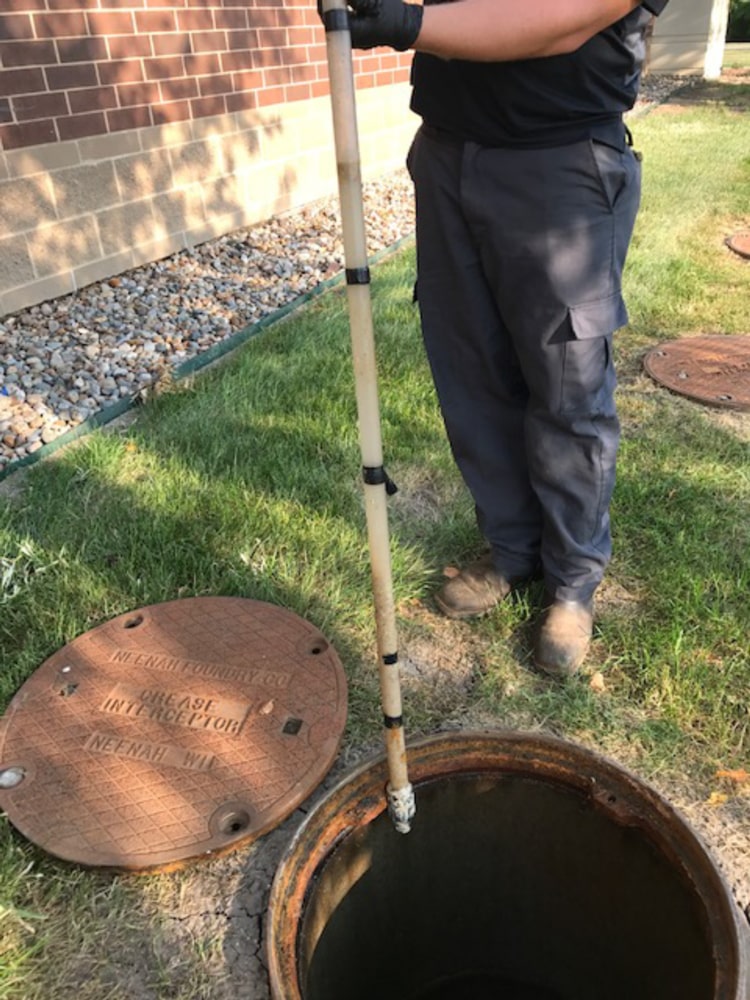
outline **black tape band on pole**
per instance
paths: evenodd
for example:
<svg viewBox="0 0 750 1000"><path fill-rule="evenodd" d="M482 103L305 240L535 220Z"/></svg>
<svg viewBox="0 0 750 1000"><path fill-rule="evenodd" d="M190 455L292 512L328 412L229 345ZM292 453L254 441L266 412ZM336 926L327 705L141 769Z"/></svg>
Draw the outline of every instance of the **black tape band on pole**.
<svg viewBox="0 0 750 1000"><path fill-rule="evenodd" d="M339 8L324 12L323 17L323 24L326 32L341 31L349 31L349 19L347 11Z"/></svg>
<svg viewBox="0 0 750 1000"><path fill-rule="evenodd" d="M370 271L369 267L360 267L356 268L345 268L346 283L349 285L365 285L370 283L371 279Z"/></svg>
<svg viewBox="0 0 750 1000"><path fill-rule="evenodd" d="M383 466L375 467L371 467L363 466L363 479L366 485L385 485L387 494L390 496L398 492L398 488L395 483L391 480Z"/></svg>
<svg viewBox="0 0 750 1000"><path fill-rule="evenodd" d="M403 728L403 716L399 716L397 717L384 715L384 728L391 730L401 728Z"/></svg>
<svg viewBox="0 0 750 1000"><path fill-rule="evenodd" d="M398 655L399 654L395 653L383 655L382 660L385 665L394 665L398 663Z"/></svg>

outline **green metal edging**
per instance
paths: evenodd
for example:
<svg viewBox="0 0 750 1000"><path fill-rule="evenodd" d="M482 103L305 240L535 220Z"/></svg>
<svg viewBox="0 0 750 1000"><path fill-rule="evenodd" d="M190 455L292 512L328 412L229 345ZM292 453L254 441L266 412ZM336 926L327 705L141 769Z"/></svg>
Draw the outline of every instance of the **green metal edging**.
<svg viewBox="0 0 750 1000"><path fill-rule="evenodd" d="M268 314L255 323L243 329L199 354L186 360L172 370L172 377L178 381L199 371L240 347L272 325L308 303L326 291L344 281L344 270L318 284L311 290L293 299L277 310ZM0 472L0 482L20 469L33 465L80 438L104 426L126 413L136 405L138 396L130 396L103 408L77 426L31 454L14 460ZM413 233L405 236L372 256L369 263L374 264L398 250L413 239Z"/></svg>

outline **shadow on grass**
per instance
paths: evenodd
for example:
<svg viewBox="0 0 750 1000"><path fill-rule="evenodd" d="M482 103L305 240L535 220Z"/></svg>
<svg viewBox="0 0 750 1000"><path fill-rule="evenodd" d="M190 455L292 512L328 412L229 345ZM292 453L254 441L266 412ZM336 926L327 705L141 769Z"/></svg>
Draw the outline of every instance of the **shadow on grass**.
<svg viewBox="0 0 750 1000"><path fill-rule="evenodd" d="M128 433L98 436L30 475L25 497L9 518L4 546L10 556L28 539L33 545L20 594L6 600L0 627L5 666L2 694L6 699L43 658L82 631L129 609L182 596L205 594L244 596L276 603L316 622L348 661L362 658L371 605L355 414L344 330L300 364L301 344L310 334L304 321L296 333L292 327L266 335L262 349L246 348L233 364L204 376L195 385L153 401ZM743 574L750 509L730 475L724 496L719 466L737 470L748 466L745 445L706 422L699 409L661 407L649 414L624 413L626 427L613 514L616 537L616 570L650 594L647 613L655 631L679 627L680 618L715 606L733 635L745 626L744 603L733 591ZM445 563L461 561L477 541L470 507L456 480L414 329L389 330L385 344L384 438L395 458L390 470L402 487L391 504L395 583L400 598L418 595ZM399 287L391 276L382 298Z"/></svg>
<svg viewBox="0 0 750 1000"><path fill-rule="evenodd" d="M326 309L337 330L321 339L317 307L297 325L271 330L240 353L234 362L149 403L129 431L98 434L30 473L20 499L11 505L0 543L9 565L27 545L28 554L15 565L16 585L4 589L0 637L4 664L3 693L5 700L41 660L81 631L122 612L145 604L199 594L247 596L283 605L336 632L329 638L351 656L354 652L336 621L352 621L352 593L361 625L370 596L353 383L343 296L332 295ZM388 331L386 370L403 382L387 391L410 399L408 408L397 399L383 404L384 437L399 441L400 462L408 461L402 442L409 440L409 450L434 452L442 447L442 428L427 415L413 412L414 393L406 384L421 361L413 330ZM386 303L397 282L386 273L380 283Z"/></svg>

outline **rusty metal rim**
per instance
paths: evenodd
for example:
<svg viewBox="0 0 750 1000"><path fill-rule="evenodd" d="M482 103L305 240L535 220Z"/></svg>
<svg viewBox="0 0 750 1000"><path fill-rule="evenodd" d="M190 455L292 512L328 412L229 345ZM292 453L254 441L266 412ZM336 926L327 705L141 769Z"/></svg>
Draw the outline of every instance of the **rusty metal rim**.
<svg viewBox="0 0 750 1000"><path fill-rule="evenodd" d="M669 862L682 871L706 905L709 927L716 954L717 980L716 1000L729 1000L750 975L750 936L724 879L699 838L677 811L648 786L614 762L556 737L499 730L442 734L418 740L408 746L410 771L418 797L421 783L464 774L520 774L564 786L585 794L618 825L642 827ZM271 889L268 911L267 959L273 1000L302 1000L297 967L297 935L308 893L320 868L343 839L374 821L387 807L384 791L387 778L386 760L382 756L365 763L337 784L306 818L279 864Z"/></svg>

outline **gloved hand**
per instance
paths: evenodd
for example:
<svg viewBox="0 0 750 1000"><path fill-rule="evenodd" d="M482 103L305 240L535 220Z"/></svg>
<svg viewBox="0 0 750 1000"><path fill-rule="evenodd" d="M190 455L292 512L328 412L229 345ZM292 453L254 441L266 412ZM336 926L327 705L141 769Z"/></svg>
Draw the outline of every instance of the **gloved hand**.
<svg viewBox="0 0 750 1000"><path fill-rule="evenodd" d="M409 49L415 41L421 28L423 12L422 6L414 3L406 3L401 0L349 0L349 5L352 9L349 18L352 47L360 49L368 49L380 46L389 46L399 51Z"/></svg>

